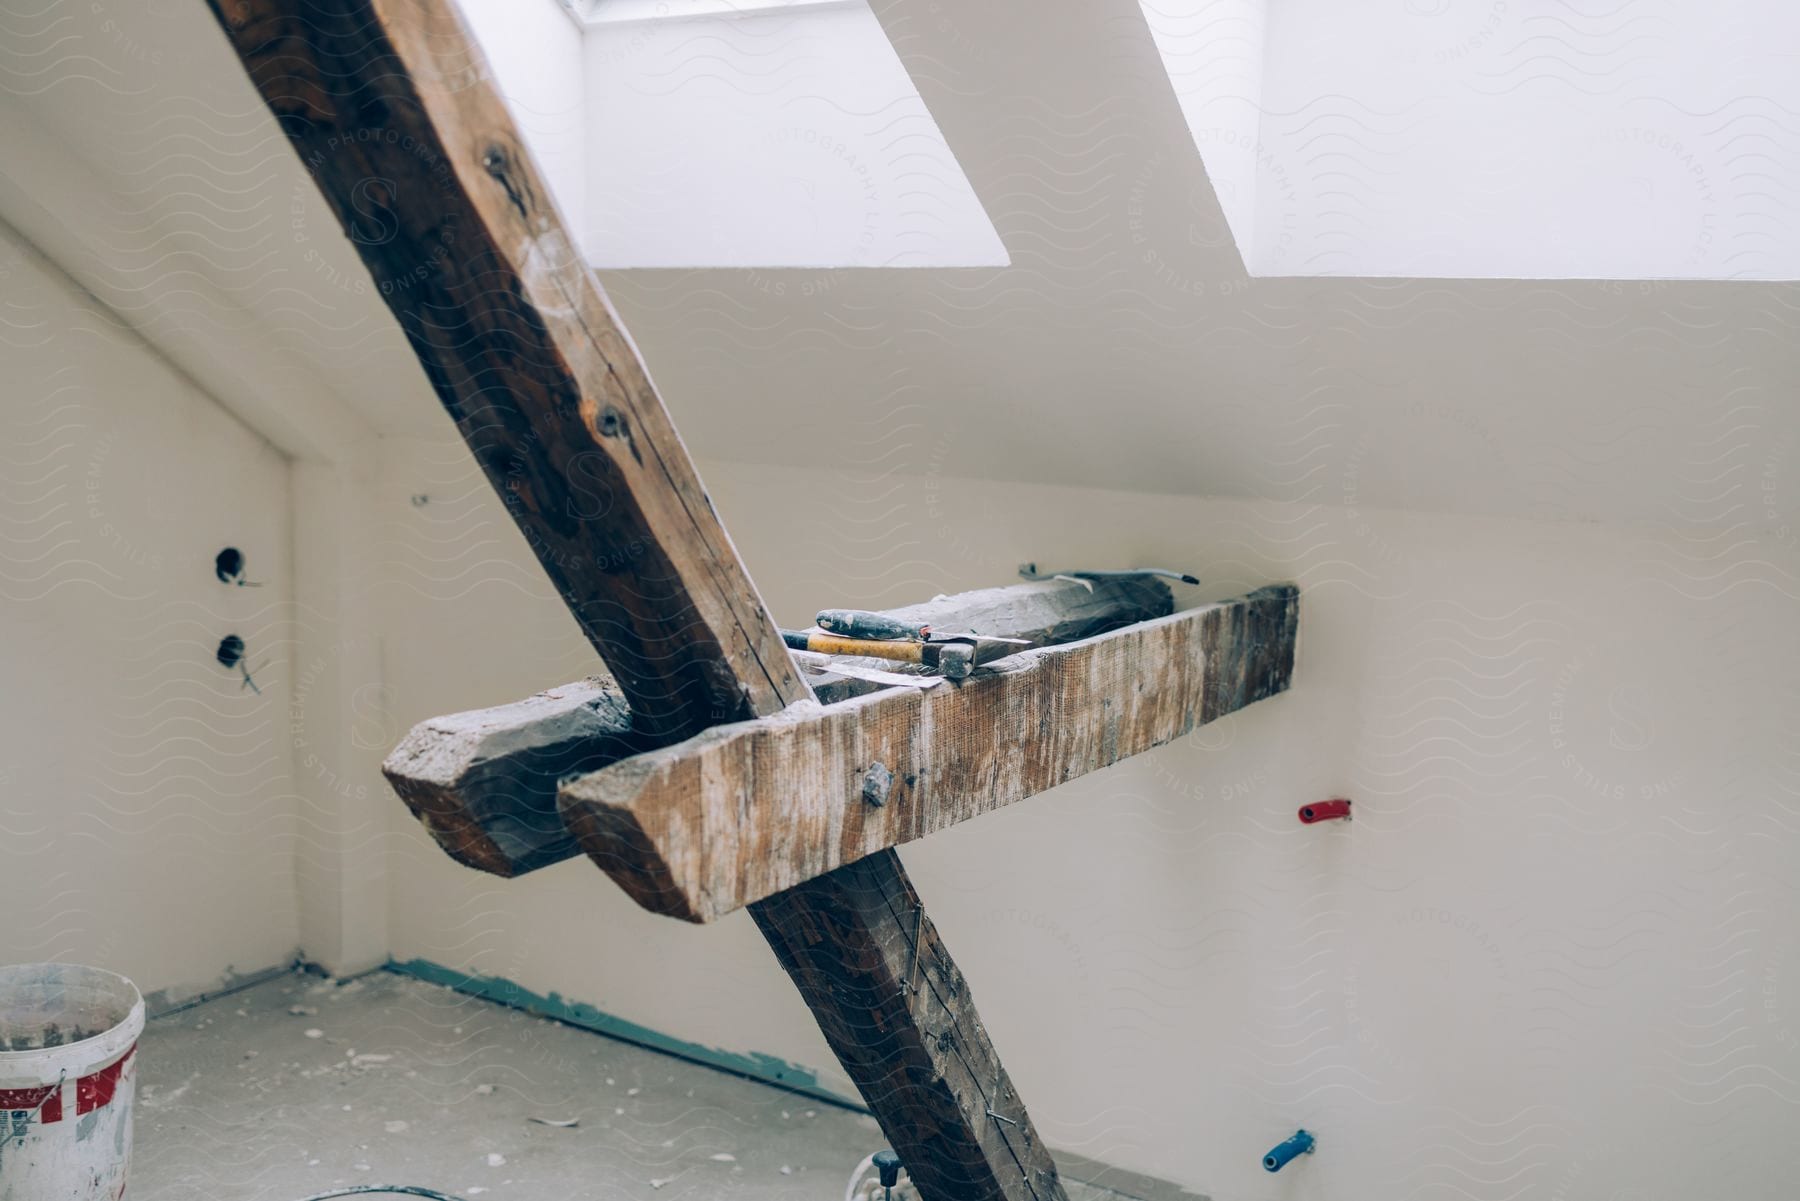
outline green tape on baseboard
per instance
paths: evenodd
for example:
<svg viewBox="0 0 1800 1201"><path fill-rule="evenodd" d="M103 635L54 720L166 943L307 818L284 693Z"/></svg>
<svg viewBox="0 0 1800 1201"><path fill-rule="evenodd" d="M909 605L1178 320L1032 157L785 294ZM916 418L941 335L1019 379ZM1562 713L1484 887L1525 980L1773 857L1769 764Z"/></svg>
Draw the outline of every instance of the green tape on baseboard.
<svg viewBox="0 0 1800 1201"><path fill-rule="evenodd" d="M861 1101L845 1097L821 1084L816 1072L773 1056L733 1052L686 1041L608 1013L585 1003L566 1001L559 993L537 994L507 979L467 973L420 958L405 961L389 960L388 970L470 995L724 1071L776 1085L836 1105L865 1112Z"/></svg>

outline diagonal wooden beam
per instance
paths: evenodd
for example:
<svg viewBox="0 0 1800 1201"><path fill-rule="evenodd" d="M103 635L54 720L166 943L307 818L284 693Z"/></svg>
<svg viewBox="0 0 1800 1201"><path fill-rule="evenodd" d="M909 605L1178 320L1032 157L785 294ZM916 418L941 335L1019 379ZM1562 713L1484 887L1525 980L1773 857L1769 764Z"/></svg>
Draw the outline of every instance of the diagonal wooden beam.
<svg viewBox="0 0 1800 1201"><path fill-rule="evenodd" d="M487 68L448 0L208 0L234 48L366 262L447 409L629 701L635 725L652 738L675 739L724 720L766 714L809 695L711 507L636 354L574 247L489 79ZM911 1009L883 1017L902 1026L891 1046L908 1064L866 1100L930 1201L1061 1201L1064 1194L1020 1104L997 1141L986 1097L954 1090L947 1100ZM822 988L789 952L797 940L841 964L848 979L879 979L864 950L908 937L892 906L839 907L830 926L815 918L836 880L828 876L760 903L757 918L826 1031L854 1026L853 996ZM849 891L906 897L912 890L896 857L889 853L857 866ZM964 991L958 1022L979 1025ZM923 1113L940 1124L926 1130L912 1120Z"/></svg>
<svg viewBox="0 0 1800 1201"><path fill-rule="evenodd" d="M1282 585L1069 644L1024 651L989 665L958 686L944 680L928 690L894 689L828 706L794 705L771 717L714 727L680 744L644 753L561 785L564 822L587 851L645 908L697 922L708 921L856 860L1021 800L1184 735L1201 725L1287 689L1292 674L1298 623L1298 589Z"/></svg>
<svg viewBox="0 0 1800 1201"><path fill-rule="evenodd" d="M566 684L511 704L428 719L414 727L382 765L392 787L447 854L464 864L502 876L517 876L582 853L562 821L556 791L562 779L591 772L659 745L634 730L624 697L610 679L598 677ZM1168 585L1149 576L1095 580L1092 589L1064 580L974 590L886 611L893 618L945 630L973 630L1048 646L1169 614L1173 602ZM882 685L827 669L803 674L822 704L880 691ZM886 672L906 670L885 662L878 665Z"/></svg>
<svg viewBox="0 0 1800 1201"><path fill-rule="evenodd" d="M942 943L894 852L884 851L749 907L753 917L817 1017L824 1037L872 1109L923 1198L950 1201L1062 1201L1064 1194L1051 1156L1038 1137L975 1009L968 984Z"/></svg>

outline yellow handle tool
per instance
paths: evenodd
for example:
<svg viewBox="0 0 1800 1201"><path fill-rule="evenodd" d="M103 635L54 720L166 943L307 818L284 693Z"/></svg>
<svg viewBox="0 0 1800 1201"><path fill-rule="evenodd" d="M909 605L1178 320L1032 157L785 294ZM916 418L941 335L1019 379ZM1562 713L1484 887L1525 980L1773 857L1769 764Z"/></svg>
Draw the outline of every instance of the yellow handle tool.
<svg viewBox="0 0 1800 1201"><path fill-rule="evenodd" d="M917 663L936 670L948 679L966 678L975 665L1016 652L1020 647L1017 640L1002 640L977 637L932 642L848 638L819 631L784 631L783 640L790 648L834 655L873 657L903 662Z"/></svg>

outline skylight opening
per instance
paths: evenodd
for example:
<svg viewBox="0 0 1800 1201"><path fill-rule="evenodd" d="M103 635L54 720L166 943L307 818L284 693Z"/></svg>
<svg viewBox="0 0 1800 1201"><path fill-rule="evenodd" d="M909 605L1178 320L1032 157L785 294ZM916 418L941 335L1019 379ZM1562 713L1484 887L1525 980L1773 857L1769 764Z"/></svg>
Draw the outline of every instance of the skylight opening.
<svg viewBox="0 0 1800 1201"><path fill-rule="evenodd" d="M664 20L688 17L750 15L777 10L849 4L853 0L558 0L579 22L588 25Z"/></svg>
<svg viewBox="0 0 1800 1201"><path fill-rule="evenodd" d="M866 0L461 0L515 118L540 160L590 262L599 267L738 267L849 268L1004 266L1006 250Z"/></svg>
<svg viewBox="0 0 1800 1201"><path fill-rule="evenodd" d="M1457 5L1431 0L1373 8L1330 0L1139 0L1151 33L1246 269L1255 276L1789 280L1800 278L1800 240L1793 229L1800 200L1800 161L1791 132L1800 97L1793 47L1800 44L1800 9L1763 0L1720 0L1700 7L1675 0L1548 9L1496 0Z"/></svg>

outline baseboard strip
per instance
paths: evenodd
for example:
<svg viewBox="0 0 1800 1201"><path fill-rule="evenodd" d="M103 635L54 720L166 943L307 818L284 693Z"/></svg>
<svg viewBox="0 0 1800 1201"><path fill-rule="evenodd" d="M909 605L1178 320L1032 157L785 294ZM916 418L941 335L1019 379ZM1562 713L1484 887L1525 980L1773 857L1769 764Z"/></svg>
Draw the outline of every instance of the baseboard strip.
<svg viewBox="0 0 1800 1201"><path fill-rule="evenodd" d="M815 1072L772 1056L733 1052L679 1039L580 1002L570 1002L556 993L538 994L503 978L468 973L422 959L389 962L387 970L424 981L699 1064L785 1089L831 1105L864 1111L859 1099L848 1098L821 1084Z"/></svg>
<svg viewBox="0 0 1800 1201"><path fill-rule="evenodd" d="M787 1090L825 1103L863 1113L869 1112L860 1100L833 1091L820 1083L815 1072L772 1056L732 1052L682 1040L578 1002L571 1002L555 993L539 994L502 978L469 973L417 958L404 961L389 960L386 970L719 1070ZM1208 1201L1205 1197L1167 1182L1111 1166L1072 1152L1055 1152L1061 1174L1068 1179L1106 1189L1135 1201Z"/></svg>

